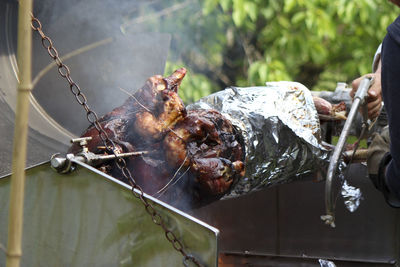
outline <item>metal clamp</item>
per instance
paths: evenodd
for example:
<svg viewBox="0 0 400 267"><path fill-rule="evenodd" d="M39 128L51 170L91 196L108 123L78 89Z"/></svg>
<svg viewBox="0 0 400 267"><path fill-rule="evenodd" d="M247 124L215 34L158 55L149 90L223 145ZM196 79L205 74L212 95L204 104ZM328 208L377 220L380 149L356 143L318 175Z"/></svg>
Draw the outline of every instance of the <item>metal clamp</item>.
<svg viewBox="0 0 400 267"><path fill-rule="evenodd" d="M99 155L88 151L87 145L87 141L91 141L91 137L86 137L82 138L71 139L71 143L78 143L82 148L81 152L77 153L76 155L72 154L67 154L63 156L59 153L52 155L50 162L53 169L60 173L67 173L72 171L75 169L75 165L72 162L72 160L82 162L95 167L100 165L107 161L112 160L118 158L124 158L134 156L139 156L144 155L150 153L147 151L141 151L124 153L108 155Z"/></svg>
<svg viewBox="0 0 400 267"><path fill-rule="evenodd" d="M51 167L56 171L60 173L67 173L72 171L75 169L75 165L72 164L72 159L76 157L72 154L68 154L64 156L66 157L61 156L60 153L58 153L53 155L52 154L50 161Z"/></svg>

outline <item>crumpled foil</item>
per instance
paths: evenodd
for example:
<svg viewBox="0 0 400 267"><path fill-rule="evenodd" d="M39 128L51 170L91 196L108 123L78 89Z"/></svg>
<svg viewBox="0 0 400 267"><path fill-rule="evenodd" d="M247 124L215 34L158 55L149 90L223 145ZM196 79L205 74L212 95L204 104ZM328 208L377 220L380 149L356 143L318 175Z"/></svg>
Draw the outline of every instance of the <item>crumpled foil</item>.
<svg viewBox="0 0 400 267"><path fill-rule="evenodd" d="M229 119L241 131L245 144L246 157L245 161L246 171L245 176L234 184L231 191L224 198L236 197L269 186L298 180L305 175L326 170L329 163L330 150L321 145L320 125L318 115L314 105L311 93L304 85L296 82L269 82L264 86L240 88L232 87L205 97L187 107L189 109L216 109Z"/></svg>
<svg viewBox="0 0 400 267"><path fill-rule="evenodd" d="M335 263L331 261L327 260L319 259L320 267L336 267Z"/></svg>
<svg viewBox="0 0 400 267"><path fill-rule="evenodd" d="M346 207L350 212L354 212L359 206L362 198L362 194L360 189L350 185L348 183L345 179L343 183L341 190L341 194L344 200L344 203Z"/></svg>

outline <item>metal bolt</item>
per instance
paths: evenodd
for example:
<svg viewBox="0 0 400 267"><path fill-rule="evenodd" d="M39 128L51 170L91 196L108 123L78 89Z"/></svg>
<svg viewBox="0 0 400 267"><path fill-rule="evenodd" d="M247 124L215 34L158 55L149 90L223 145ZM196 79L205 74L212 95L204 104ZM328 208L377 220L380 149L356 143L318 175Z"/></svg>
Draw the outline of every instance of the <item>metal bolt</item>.
<svg viewBox="0 0 400 267"><path fill-rule="evenodd" d="M66 160L65 158L56 157L51 159L51 165L54 169L59 170L63 168L65 166Z"/></svg>

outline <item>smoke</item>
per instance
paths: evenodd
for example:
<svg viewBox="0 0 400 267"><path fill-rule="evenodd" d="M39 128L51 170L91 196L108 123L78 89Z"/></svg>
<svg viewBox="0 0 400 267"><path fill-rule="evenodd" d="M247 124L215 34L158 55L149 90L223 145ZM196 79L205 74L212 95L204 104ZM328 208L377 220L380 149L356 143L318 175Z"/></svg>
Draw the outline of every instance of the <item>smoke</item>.
<svg viewBox="0 0 400 267"><path fill-rule="evenodd" d="M158 32L153 29L149 29L145 24L135 26L135 31L121 32L121 25L132 19L142 17L141 10L146 9L152 1L129 0L117 1L112 0L64 1L55 1L43 0L35 2L34 13L42 22L44 31L52 40L63 62L69 67L72 79L78 84L87 98L89 106L100 116L121 105L128 95L118 88L131 92L135 91L142 86L147 78L156 74L163 74L170 45L170 34ZM33 93L39 103L51 117L68 130L78 135L88 126L84 110L79 107L69 89L68 83L59 75L55 66L44 73L45 68L53 62L41 44L40 37L35 33L34 38L34 62L33 77L36 81Z"/></svg>
<svg viewBox="0 0 400 267"><path fill-rule="evenodd" d="M181 56L181 51L195 51L199 50L198 35L189 24L181 23L202 11L197 0L176 1L122 0L89 0L83 1L39 0L34 3L34 15L42 22L43 30L51 39L62 60L70 69L72 79L78 84L87 98L88 105L100 116L121 105L128 97L126 91L132 93L142 86L148 77L157 74L164 74L165 63L169 55L177 58ZM67 81L60 76L55 66L48 70L48 65L53 62L42 45L39 35L34 33L34 62L33 77L35 84L33 94L45 111L62 126L78 136L89 126L83 108L79 107L69 89ZM187 173L179 173L180 179L169 188L167 192L158 197L163 200L183 210L189 210L194 207L203 205L214 200L214 198L199 200L198 188L194 185L194 178ZM172 16L179 16L179 25L173 22Z"/></svg>

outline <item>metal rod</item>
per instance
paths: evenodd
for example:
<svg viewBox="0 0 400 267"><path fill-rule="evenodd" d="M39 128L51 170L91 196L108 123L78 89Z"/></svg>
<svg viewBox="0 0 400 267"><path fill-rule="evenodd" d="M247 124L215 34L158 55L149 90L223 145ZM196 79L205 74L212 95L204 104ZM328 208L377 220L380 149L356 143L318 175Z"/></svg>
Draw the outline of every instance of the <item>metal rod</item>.
<svg viewBox="0 0 400 267"><path fill-rule="evenodd" d="M150 153L147 151L138 151L136 152L132 152L122 153L118 154L118 157L126 157L133 156L137 156L144 155ZM99 155L98 158L100 160L105 160L118 158L117 157L116 155L103 155L105 156Z"/></svg>
<svg viewBox="0 0 400 267"><path fill-rule="evenodd" d="M7 260L6 267L16 267L20 266L20 261L22 254L21 244L23 228L23 213L25 178L25 172L28 126L29 100L30 92L32 88L31 79L31 64L32 42L31 15L33 0L19 0L18 27L18 36L17 59L19 71L19 79L17 99L17 104L15 122L13 146L12 169L9 210Z"/></svg>
<svg viewBox="0 0 400 267"><path fill-rule="evenodd" d="M328 169L325 187L325 199L326 209L327 215L324 217L327 224L334 226L334 222L335 218L334 213L335 208L334 197L332 189L332 184L334 176L336 173L339 160L344 148L347 138L349 134L350 128L355 118L359 108L361 104L363 104L364 100L367 95L368 90L372 83L372 79L367 77L362 80L358 88L352 105L347 119L345 123L338 141L336 145L332 156L330 162Z"/></svg>

